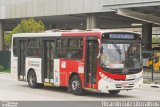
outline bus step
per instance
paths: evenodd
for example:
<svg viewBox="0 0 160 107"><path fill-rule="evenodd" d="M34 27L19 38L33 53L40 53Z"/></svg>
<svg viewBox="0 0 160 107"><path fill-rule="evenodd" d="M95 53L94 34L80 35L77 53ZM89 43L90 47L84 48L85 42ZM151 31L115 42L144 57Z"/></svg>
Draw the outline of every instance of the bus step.
<svg viewBox="0 0 160 107"><path fill-rule="evenodd" d="M45 78L45 83L54 83L54 79Z"/></svg>
<svg viewBox="0 0 160 107"><path fill-rule="evenodd" d="M51 87L55 85L52 83L46 83L45 81L44 86L50 86Z"/></svg>

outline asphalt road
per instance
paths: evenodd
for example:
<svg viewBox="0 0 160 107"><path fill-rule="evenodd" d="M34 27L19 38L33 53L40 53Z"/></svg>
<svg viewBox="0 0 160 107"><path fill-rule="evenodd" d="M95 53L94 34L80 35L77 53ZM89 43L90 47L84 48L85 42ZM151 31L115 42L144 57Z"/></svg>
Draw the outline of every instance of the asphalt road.
<svg viewBox="0 0 160 107"><path fill-rule="evenodd" d="M152 86L148 84L144 84L142 88L134 90L128 91L122 91L118 94L120 95L115 95L115 96L104 93L86 92L85 91L85 95L79 96L74 95L70 93L68 93L66 88L49 87L45 87L41 89L32 89L28 87L28 83L26 82L19 81L15 80L11 74L6 74L0 73L0 101L42 101L112 101L136 101L154 101L152 100L160 101L160 88L156 88L150 87Z"/></svg>

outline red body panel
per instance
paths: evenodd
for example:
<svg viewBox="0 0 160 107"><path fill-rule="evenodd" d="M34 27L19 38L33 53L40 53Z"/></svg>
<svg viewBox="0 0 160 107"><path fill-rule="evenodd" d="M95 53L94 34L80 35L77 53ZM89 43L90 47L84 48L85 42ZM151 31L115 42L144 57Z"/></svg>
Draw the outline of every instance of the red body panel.
<svg viewBox="0 0 160 107"><path fill-rule="evenodd" d="M101 33L99 32L91 32L79 33L72 32L68 33L62 33L62 36L75 37L84 37L83 42L84 40L83 45L83 54L82 59L81 61L75 60L69 60L61 59L61 62L66 61L67 63L67 64L66 68L61 68L60 66L60 75L61 83L60 81L61 86L68 86L69 79L72 73L76 73L80 76L82 83L82 88L84 88L84 73L78 73L78 67L83 65L85 68L85 64L86 48L86 37L89 36L97 36L97 38L100 38L101 37ZM96 89L97 85L97 84L95 84L94 86ZM89 86L85 88L90 88L90 86Z"/></svg>
<svg viewBox="0 0 160 107"><path fill-rule="evenodd" d="M101 33L99 32L91 32L87 33L87 32L82 33L84 32L78 33L71 32L69 33L62 33L62 36L75 37L75 36L78 37L84 37L83 48L83 56L82 60L72 60L66 59L68 60L62 59L60 61L60 81L61 79L60 84L62 86L68 86L69 79L72 73L77 73L80 77L82 81L82 87L84 88L84 77L84 73L78 73L78 67L83 65L85 69L85 62L86 50L85 52L86 48L86 37L89 36L97 36L100 40L101 36ZM92 88L90 87L97 89L98 89L98 82L101 78L99 74L99 72L102 72L103 73L108 77L112 79L119 80L124 80L126 79L126 75L114 74L112 74L102 70L99 65L98 63L97 65L97 71L96 84L87 84L87 87L85 87L86 88ZM66 62L66 68L65 66L64 62L65 64ZM64 68L63 66L64 63Z"/></svg>
<svg viewBox="0 0 160 107"><path fill-rule="evenodd" d="M77 33L73 32L70 32L66 33L62 33L62 36L74 36L75 38L75 36L79 37L77 36L81 37L84 36L82 37L89 36L97 36L99 39L101 37L101 33L99 32L85 32Z"/></svg>
<svg viewBox="0 0 160 107"><path fill-rule="evenodd" d="M99 77L99 72L100 72L104 73L107 77L115 80L125 80L126 79L126 75L122 74L115 74L109 73L101 69L99 65L97 69L98 70L97 74Z"/></svg>
<svg viewBox="0 0 160 107"><path fill-rule="evenodd" d="M79 75L82 81L82 83L84 83L83 79L84 81L84 73L78 73L78 71L78 67L80 66L84 66L84 64L82 60L72 60L66 59L68 60L62 59L60 61L60 81L61 79L60 84L62 86L68 86L69 82L68 84L70 76L72 73L76 73L80 74Z"/></svg>

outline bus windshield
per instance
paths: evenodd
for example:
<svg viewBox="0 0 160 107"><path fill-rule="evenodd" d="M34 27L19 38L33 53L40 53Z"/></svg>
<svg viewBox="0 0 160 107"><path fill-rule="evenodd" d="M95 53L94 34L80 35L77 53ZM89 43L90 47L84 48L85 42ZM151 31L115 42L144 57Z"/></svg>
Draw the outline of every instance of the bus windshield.
<svg viewBox="0 0 160 107"><path fill-rule="evenodd" d="M139 47L141 47L140 43L126 43L124 44L120 43L116 43L113 42L109 43L102 43L101 50L100 64L102 68L107 69L121 69L121 73L132 71L136 71L136 70L141 68L141 50L140 52L141 48Z"/></svg>

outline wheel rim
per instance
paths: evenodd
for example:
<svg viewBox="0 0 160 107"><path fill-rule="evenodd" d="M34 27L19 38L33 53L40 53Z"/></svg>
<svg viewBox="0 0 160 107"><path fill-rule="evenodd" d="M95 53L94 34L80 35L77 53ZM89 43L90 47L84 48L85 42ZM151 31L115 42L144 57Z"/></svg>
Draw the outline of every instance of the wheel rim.
<svg viewBox="0 0 160 107"><path fill-rule="evenodd" d="M79 81L75 79L76 80L72 81L72 90L77 90L79 87Z"/></svg>
<svg viewBox="0 0 160 107"><path fill-rule="evenodd" d="M29 80L31 85L34 85L36 82L36 78L34 74L31 74Z"/></svg>

